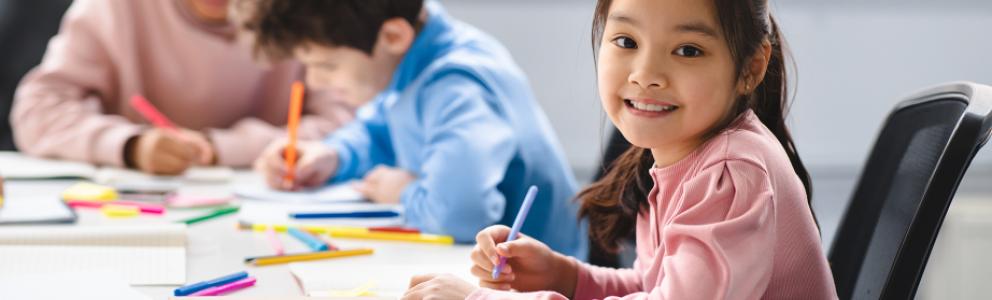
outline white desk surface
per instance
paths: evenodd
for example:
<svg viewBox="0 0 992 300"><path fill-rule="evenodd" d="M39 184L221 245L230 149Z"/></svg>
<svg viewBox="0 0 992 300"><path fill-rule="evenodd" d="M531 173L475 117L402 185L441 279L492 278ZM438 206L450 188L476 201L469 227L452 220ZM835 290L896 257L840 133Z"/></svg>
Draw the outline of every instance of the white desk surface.
<svg viewBox="0 0 992 300"><path fill-rule="evenodd" d="M272 266L256 267L244 264L243 259L249 256L272 255L272 250L263 233L237 229L236 213L196 224L189 225L187 244L187 284L221 276L240 271L246 271L257 279L256 286L230 294L232 296L245 296L267 298L279 298L303 295L303 291L285 264ZM361 266L365 263L377 265L413 265L420 266L439 265L436 269L425 268L422 273L468 273L471 245L443 245L335 239L342 248L363 247L373 248L375 252L372 256L344 258L316 262L331 268L340 268L340 272L334 272L343 278L356 275L371 276ZM209 212L211 208L201 209L170 209L162 216L144 215L127 219L108 219L95 210L76 210L80 217L76 226L109 225L134 225L168 223ZM6 181L5 188L7 195L30 193L36 195L50 194L54 197L77 180L55 180L51 181ZM232 181L224 184L187 184L180 189L180 193L215 195L229 194L236 184L260 184L260 180L249 172L238 171ZM134 286L137 290L156 299L168 299L177 286ZM300 243L294 243L288 236L283 238L286 252L302 252L307 249ZM464 268L452 269L451 265L464 265Z"/></svg>

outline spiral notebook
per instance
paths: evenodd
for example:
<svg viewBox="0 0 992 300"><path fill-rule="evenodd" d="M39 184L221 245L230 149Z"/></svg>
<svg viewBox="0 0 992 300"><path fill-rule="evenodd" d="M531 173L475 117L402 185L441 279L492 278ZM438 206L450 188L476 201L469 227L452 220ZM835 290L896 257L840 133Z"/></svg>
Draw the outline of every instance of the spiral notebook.
<svg viewBox="0 0 992 300"><path fill-rule="evenodd" d="M178 285L186 282L186 226L179 224L168 225L128 226L22 226L0 227L0 278L9 277L32 273L55 273L70 270L80 271L109 270L120 274L127 283L133 285Z"/></svg>

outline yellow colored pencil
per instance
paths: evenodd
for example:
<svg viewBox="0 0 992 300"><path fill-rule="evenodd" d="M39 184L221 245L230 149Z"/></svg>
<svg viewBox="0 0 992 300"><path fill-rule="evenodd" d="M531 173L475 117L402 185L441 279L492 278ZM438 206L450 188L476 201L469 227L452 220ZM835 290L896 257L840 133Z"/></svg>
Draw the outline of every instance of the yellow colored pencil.
<svg viewBox="0 0 992 300"><path fill-rule="evenodd" d="M363 255L368 255L373 254L374 250L369 248L356 249L318 252L302 254L278 256L263 257L252 260L251 263L257 266L261 266L294 262L316 260Z"/></svg>
<svg viewBox="0 0 992 300"><path fill-rule="evenodd" d="M276 232L283 232L290 227L295 227L313 232L319 234L327 234L332 237L337 238L366 239L374 240L397 241L423 243L449 245L455 244L453 237L445 235L438 235L419 233L405 233L393 232L373 231L363 227L343 226L337 226L333 225L329 226L308 225L292 226L277 224L247 224L243 227L249 227L255 231L264 231L271 226Z"/></svg>
<svg viewBox="0 0 992 300"><path fill-rule="evenodd" d="M336 230L332 229L327 232L331 237L340 238L373 239L374 240L399 241L423 243L440 244L450 245L454 243L453 237L444 235L420 234L381 232L349 230Z"/></svg>

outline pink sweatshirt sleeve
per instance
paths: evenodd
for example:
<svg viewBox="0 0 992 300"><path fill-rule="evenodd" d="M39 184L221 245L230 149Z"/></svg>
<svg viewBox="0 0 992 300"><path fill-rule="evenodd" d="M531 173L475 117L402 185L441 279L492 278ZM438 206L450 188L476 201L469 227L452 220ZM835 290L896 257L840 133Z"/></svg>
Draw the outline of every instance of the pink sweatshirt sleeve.
<svg viewBox="0 0 992 300"><path fill-rule="evenodd" d="M503 291L494 290L486 288L480 288L468 296L465 300L509 300L522 299L545 300L567 300L568 298L556 292L543 291L523 293Z"/></svg>
<svg viewBox="0 0 992 300"><path fill-rule="evenodd" d="M126 118L103 111L103 107L117 107L117 105L102 102L118 98L112 96L116 74L113 67L115 63L108 56L108 47L112 47L107 33L113 24L114 6L107 1L77 1L66 13L59 33L50 42L42 63L26 75L17 89L11 115L11 123L16 143L21 150L31 155L76 160L123 167L123 146L127 139L142 131L142 126L131 123Z"/></svg>
<svg viewBox="0 0 992 300"><path fill-rule="evenodd" d="M266 147L271 142L286 136L286 126L277 126L256 118L246 118L239 121L229 128L223 129L212 129L208 131L211 140L217 152L219 165L233 166L237 167L250 166ZM323 138L335 129L352 120L354 109L347 106L343 102L331 97L330 93L308 90L300 123L298 138L305 140L317 140Z"/></svg>
<svg viewBox="0 0 992 300"><path fill-rule="evenodd" d="M627 294L623 299L760 299L769 283L773 269L774 246L776 242L775 209L769 177L763 169L752 163L741 161L728 161L708 168L684 184L684 197L680 208L670 224L664 224L658 229L661 239L659 255L651 266L645 266L645 272L656 273L654 282L645 282L644 292ZM642 221L638 226L638 230L649 230ZM576 299L588 298L580 294ZM593 283L580 281L580 285ZM621 299L616 297L606 299Z"/></svg>
<svg viewBox="0 0 992 300"><path fill-rule="evenodd" d="M634 269L610 269L581 264L574 299L761 299L772 275L775 238L774 203L772 189L767 175L763 169L751 163L739 161L729 161L708 168L682 186L685 190L680 209L670 224L656 225L660 228L650 228L652 222L638 222L638 234L657 234L661 237L660 248L655 252L661 256L649 260L642 256L652 252L643 250L654 247L638 244L638 258ZM552 292L517 293L479 289L468 299L567 299L562 295ZM626 295L621 297L607 295Z"/></svg>

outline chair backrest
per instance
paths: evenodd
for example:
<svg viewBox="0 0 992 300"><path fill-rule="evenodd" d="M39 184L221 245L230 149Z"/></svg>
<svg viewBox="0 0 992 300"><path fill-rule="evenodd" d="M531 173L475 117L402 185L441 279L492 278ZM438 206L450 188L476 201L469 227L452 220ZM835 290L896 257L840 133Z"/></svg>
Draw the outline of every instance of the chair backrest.
<svg viewBox="0 0 992 300"><path fill-rule="evenodd" d="M957 188L974 155L989 140L992 105L992 87L964 82L957 82L937 86L918 93L897 105L885 122L866 164L834 241L829 258L838 294L841 299L912 299L915 294L941 224Z"/></svg>
<svg viewBox="0 0 992 300"><path fill-rule="evenodd" d="M0 1L0 46L0 80L0 150L15 150L14 144L8 117L16 87L24 75L41 61L46 49L48 40L58 32L61 17L73 1L69 0L44 0L42 1Z"/></svg>

